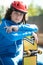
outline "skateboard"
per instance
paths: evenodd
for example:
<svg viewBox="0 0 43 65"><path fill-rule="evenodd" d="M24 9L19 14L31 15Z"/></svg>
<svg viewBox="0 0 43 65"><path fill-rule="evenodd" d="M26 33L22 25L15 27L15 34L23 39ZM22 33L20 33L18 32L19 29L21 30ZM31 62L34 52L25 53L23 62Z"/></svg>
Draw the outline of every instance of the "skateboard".
<svg viewBox="0 0 43 65"><path fill-rule="evenodd" d="M24 38L23 43L24 41L24 46L23 59L23 64L26 65L37 65L37 53L41 54L42 52L39 50L38 49L37 43L35 41L34 37L29 36L31 37L27 36L28 37Z"/></svg>

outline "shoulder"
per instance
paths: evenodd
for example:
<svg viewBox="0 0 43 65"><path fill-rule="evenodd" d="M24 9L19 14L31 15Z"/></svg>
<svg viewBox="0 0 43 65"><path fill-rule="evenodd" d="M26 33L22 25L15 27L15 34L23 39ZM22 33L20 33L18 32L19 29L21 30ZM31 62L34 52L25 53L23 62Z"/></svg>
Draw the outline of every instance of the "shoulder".
<svg viewBox="0 0 43 65"><path fill-rule="evenodd" d="M7 26L10 24L9 21L10 20L2 19L2 25Z"/></svg>

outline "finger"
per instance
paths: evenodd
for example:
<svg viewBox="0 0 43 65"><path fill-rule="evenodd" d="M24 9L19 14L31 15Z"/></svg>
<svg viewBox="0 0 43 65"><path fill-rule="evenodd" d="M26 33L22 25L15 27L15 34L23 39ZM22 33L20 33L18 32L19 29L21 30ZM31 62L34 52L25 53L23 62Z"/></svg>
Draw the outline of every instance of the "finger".
<svg viewBox="0 0 43 65"><path fill-rule="evenodd" d="M35 38L35 42L38 43L38 38Z"/></svg>

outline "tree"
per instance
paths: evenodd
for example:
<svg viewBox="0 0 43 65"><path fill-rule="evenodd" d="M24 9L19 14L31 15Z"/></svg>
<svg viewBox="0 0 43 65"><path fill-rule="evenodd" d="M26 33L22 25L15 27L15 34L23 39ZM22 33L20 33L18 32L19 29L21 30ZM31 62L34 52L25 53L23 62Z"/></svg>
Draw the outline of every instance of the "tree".
<svg viewBox="0 0 43 65"><path fill-rule="evenodd" d="M34 16L43 15L43 9L40 8L42 7L36 6L35 8L32 2L28 8L28 16Z"/></svg>
<svg viewBox="0 0 43 65"><path fill-rule="evenodd" d="M4 11L4 6L0 6L0 22L3 17Z"/></svg>

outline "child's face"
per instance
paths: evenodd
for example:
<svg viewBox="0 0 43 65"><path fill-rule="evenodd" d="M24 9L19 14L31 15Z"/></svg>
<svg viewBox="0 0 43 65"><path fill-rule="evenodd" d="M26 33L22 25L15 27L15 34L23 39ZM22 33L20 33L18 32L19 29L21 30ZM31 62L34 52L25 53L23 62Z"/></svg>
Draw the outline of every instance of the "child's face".
<svg viewBox="0 0 43 65"><path fill-rule="evenodd" d="M11 20L17 23L21 22L23 18L24 14L20 12L14 11L13 11L11 15Z"/></svg>

